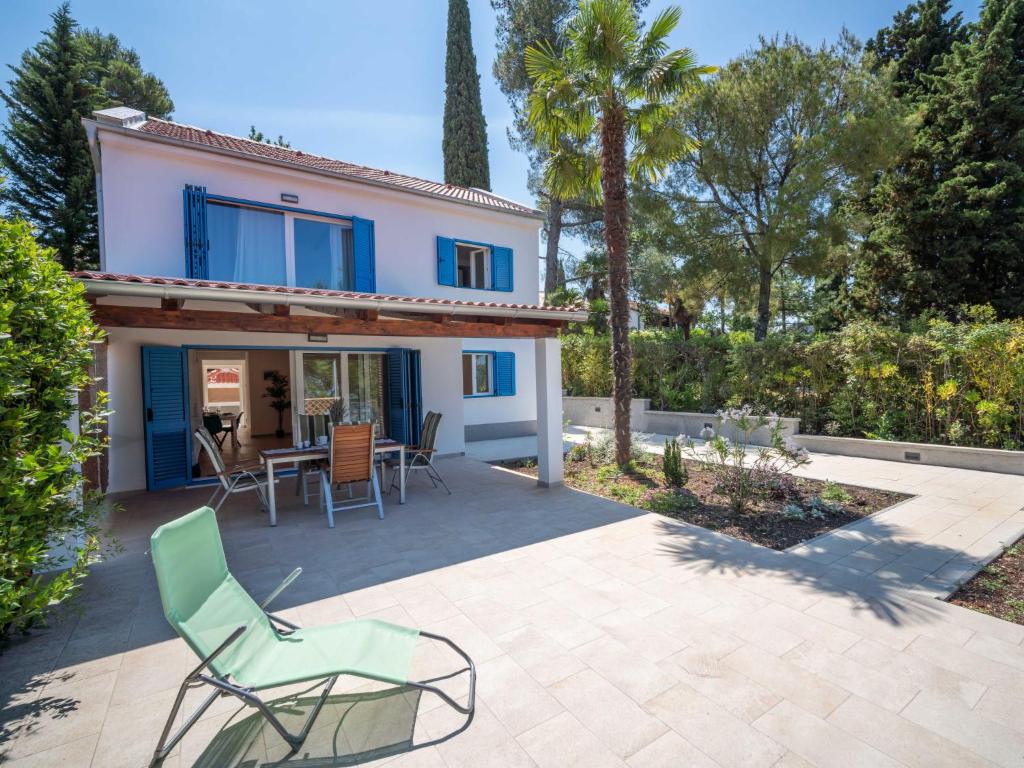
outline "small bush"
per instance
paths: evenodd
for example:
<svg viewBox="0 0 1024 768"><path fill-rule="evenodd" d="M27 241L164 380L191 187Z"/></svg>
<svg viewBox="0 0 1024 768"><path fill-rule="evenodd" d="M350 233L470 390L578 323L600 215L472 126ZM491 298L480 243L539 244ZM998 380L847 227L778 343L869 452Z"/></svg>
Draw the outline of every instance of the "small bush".
<svg viewBox="0 0 1024 768"><path fill-rule="evenodd" d="M825 487L820 494L821 498L828 501L843 503L848 503L852 498L848 492L840 485L830 481L826 481Z"/></svg>
<svg viewBox="0 0 1024 768"><path fill-rule="evenodd" d="M640 506L656 513L669 515L695 509L701 504L698 498L693 492L683 488L669 490L650 490L643 495Z"/></svg>
<svg viewBox="0 0 1024 768"><path fill-rule="evenodd" d="M99 412L81 411L77 434L67 426L77 410L77 393L90 387L94 345L103 333L95 326L81 286L68 276L48 251L38 248L26 223L0 221L0 639L45 623L50 610L74 595L98 549L99 494L83 489L79 465L101 451L105 396L98 397ZM56 546L72 535L81 543L76 553L65 557Z"/></svg>
<svg viewBox="0 0 1024 768"><path fill-rule="evenodd" d="M681 454L682 448L679 439L665 439L664 451L662 459L662 466L666 484L672 487L684 487L689 480L688 471Z"/></svg>

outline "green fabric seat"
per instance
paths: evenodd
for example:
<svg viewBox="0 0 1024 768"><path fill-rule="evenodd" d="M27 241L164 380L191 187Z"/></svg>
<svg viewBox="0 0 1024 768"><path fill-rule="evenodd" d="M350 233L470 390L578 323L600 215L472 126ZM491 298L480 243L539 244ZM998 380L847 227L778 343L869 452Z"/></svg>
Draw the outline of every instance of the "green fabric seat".
<svg viewBox="0 0 1024 768"><path fill-rule="evenodd" d="M233 577L227 567L215 514L206 506L158 528L150 540L164 612L168 621L202 659L210 655L240 626L247 627L238 639L210 662L210 668L219 679L231 678L237 683L256 690L350 674L394 684L405 684L419 631L373 619L302 629L284 635L275 629L269 617Z"/></svg>
<svg viewBox="0 0 1024 768"><path fill-rule="evenodd" d="M302 572L297 568L261 605L256 603L229 572L214 511L206 506L159 527L151 537L151 550L164 613L168 621L202 661L183 681L149 765L157 767L218 697L230 695L257 709L290 746L292 755L302 746L339 675L349 675L430 692L467 717L461 731L471 723L475 709L475 667L470 657L449 638L377 620L367 619L304 629L266 611L266 606ZM256 692L276 687L319 680L325 687L299 734L291 733ZM419 637L447 644L467 665L454 673L419 681L408 680L411 658ZM213 687L212 691L171 737L171 731L190 687ZM465 707L435 684L468 672L468 700Z"/></svg>

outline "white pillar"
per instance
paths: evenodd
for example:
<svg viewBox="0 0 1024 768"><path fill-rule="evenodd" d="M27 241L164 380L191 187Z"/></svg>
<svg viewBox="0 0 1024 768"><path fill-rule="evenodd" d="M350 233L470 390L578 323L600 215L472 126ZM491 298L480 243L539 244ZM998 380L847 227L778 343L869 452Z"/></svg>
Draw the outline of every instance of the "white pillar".
<svg viewBox="0 0 1024 768"><path fill-rule="evenodd" d="M560 343L559 338L538 338L535 342L535 366L537 397L538 459L538 486L549 487L561 485L563 480L562 389Z"/></svg>

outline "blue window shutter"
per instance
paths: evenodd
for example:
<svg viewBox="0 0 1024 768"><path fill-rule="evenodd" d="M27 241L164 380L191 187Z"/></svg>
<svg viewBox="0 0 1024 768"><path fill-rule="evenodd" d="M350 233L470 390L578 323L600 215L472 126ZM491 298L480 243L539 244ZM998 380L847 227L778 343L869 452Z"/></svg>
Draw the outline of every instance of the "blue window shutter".
<svg viewBox="0 0 1024 768"><path fill-rule="evenodd" d="M409 378L409 396L410 400L408 410L409 438L411 444L419 444L421 436L422 420L422 402L421 379L420 350L406 350Z"/></svg>
<svg viewBox="0 0 1024 768"><path fill-rule="evenodd" d="M516 395L515 368L515 354L511 352L494 352L493 356L494 366L494 396L512 396Z"/></svg>
<svg viewBox="0 0 1024 768"><path fill-rule="evenodd" d="M186 264L186 276L191 279L208 279L208 257L209 247L207 223L207 192L204 186L186 185L183 192L184 233Z"/></svg>
<svg viewBox="0 0 1024 768"><path fill-rule="evenodd" d="M456 264L455 243L455 239L437 236L437 268L438 284L452 286L456 286Z"/></svg>
<svg viewBox="0 0 1024 768"><path fill-rule="evenodd" d="M153 490L184 485L188 482L191 466L191 434L188 403L186 351L180 348L164 347L142 347L142 361L147 489Z"/></svg>
<svg viewBox="0 0 1024 768"><path fill-rule="evenodd" d="M498 291L511 292L513 288L513 252L511 248L492 246L492 272L493 290Z"/></svg>
<svg viewBox="0 0 1024 768"><path fill-rule="evenodd" d="M387 364L388 406L388 435L393 439L405 443L409 443L408 417L407 410L409 406L408 377L406 350L402 349L391 349L386 352Z"/></svg>
<svg viewBox="0 0 1024 768"><path fill-rule="evenodd" d="M375 268L375 245L374 224L372 220L353 217L354 275L353 291L368 293L376 293Z"/></svg>
<svg viewBox="0 0 1024 768"><path fill-rule="evenodd" d="M391 438L410 445L417 443L420 437L422 414L422 403L420 373L420 354L418 350L395 348L387 351L388 433Z"/></svg>

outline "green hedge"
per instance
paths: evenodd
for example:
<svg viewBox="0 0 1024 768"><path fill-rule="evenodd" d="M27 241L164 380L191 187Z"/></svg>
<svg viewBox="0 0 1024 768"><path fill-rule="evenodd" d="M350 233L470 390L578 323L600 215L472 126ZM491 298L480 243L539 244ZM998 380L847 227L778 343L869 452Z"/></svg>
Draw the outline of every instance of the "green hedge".
<svg viewBox="0 0 1024 768"><path fill-rule="evenodd" d="M688 340L673 331L648 331L633 333L634 396L650 399L652 409L708 411L748 403L801 419L801 431L808 433L1018 449L1024 445L1024 319L997 322L985 309L974 309L968 322L954 323L935 319L906 331L867 322L852 323L837 333L816 336L781 334L756 343L747 332L716 336L696 333ZM563 336L563 383L570 395L609 396L612 387L607 336L569 334Z"/></svg>

